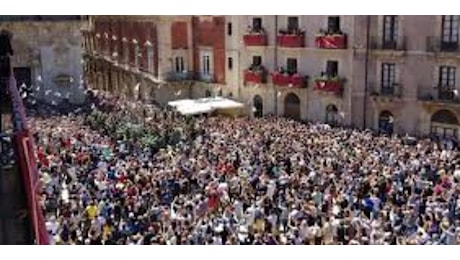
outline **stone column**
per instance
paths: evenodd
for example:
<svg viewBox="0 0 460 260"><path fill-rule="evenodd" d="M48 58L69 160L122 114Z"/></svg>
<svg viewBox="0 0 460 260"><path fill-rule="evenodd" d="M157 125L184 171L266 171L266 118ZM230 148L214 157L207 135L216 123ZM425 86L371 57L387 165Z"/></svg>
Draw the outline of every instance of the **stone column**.
<svg viewBox="0 0 460 260"><path fill-rule="evenodd" d="M129 55L130 57L129 49L129 45L128 40L124 37L122 40L122 45L124 49L124 57L122 59L123 63L128 64L129 64Z"/></svg>
<svg viewBox="0 0 460 260"><path fill-rule="evenodd" d="M134 66L137 68L139 68L139 56L140 55L139 48L139 42L138 44L137 40L133 40L134 50Z"/></svg>
<svg viewBox="0 0 460 260"><path fill-rule="evenodd" d="M155 69L154 66L154 50L153 45L149 42L146 43L147 49L147 54L148 68L148 72L152 74L154 74Z"/></svg>

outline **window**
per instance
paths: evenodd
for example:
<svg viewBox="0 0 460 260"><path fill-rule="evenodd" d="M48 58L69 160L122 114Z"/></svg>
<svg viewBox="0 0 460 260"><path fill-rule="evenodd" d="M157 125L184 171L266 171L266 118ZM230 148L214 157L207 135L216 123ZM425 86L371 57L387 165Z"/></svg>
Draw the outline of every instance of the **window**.
<svg viewBox="0 0 460 260"><path fill-rule="evenodd" d="M383 18L383 47L386 48L392 48L396 47L397 38L398 22L398 16L390 15L385 15Z"/></svg>
<svg viewBox="0 0 460 260"><path fill-rule="evenodd" d="M184 61L183 57L176 57L175 60L175 70L177 73L181 73L184 72L185 68L184 63Z"/></svg>
<svg viewBox="0 0 460 260"><path fill-rule="evenodd" d="M260 56L253 56L253 60L252 65L257 66L261 66L262 64L262 57Z"/></svg>
<svg viewBox="0 0 460 260"><path fill-rule="evenodd" d="M455 86L455 78L456 68L451 66L442 66L440 67L439 84L440 82L439 87L443 87L454 88Z"/></svg>
<svg viewBox="0 0 460 260"><path fill-rule="evenodd" d="M297 59L293 58L288 58L287 61L287 70L288 74L292 75L297 73Z"/></svg>
<svg viewBox="0 0 460 260"><path fill-rule="evenodd" d="M252 26L253 30L258 31L262 30L262 18L258 17L256 17L252 19Z"/></svg>
<svg viewBox="0 0 460 260"><path fill-rule="evenodd" d="M233 69L233 59L234 58L230 57L228 59L228 69L231 70Z"/></svg>
<svg viewBox="0 0 460 260"><path fill-rule="evenodd" d="M338 61L327 61L326 66L326 75L330 77L336 77L338 74Z"/></svg>
<svg viewBox="0 0 460 260"><path fill-rule="evenodd" d="M395 64L393 63L382 63L381 68L381 94L393 94L394 92L395 78Z"/></svg>
<svg viewBox="0 0 460 260"><path fill-rule="evenodd" d="M446 16L442 16L442 39L441 48L444 50L457 50L458 48L458 29L459 25L458 16L456 15L444 15Z"/></svg>
<svg viewBox="0 0 460 260"><path fill-rule="evenodd" d="M210 74L210 56L208 55L204 55L203 58L203 63L202 67L203 66L202 70L203 74L208 75Z"/></svg>
<svg viewBox="0 0 460 260"><path fill-rule="evenodd" d="M328 33L339 33L341 32L340 27L340 17L338 16L330 16L332 17L328 17Z"/></svg>
<svg viewBox="0 0 460 260"><path fill-rule="evenodd" d="M439 70L439 84L438 88L439 92L439 98L442 99L450 100L454 98L455 80L456 68L452 66L441 66Z"/></svg>
<svg viewBox="0 0 460 260"><path fill-rule="evenodd" d="M232 34L232 23L228 22L230 23L227 23L227 33L230 37Z"/></svg>
<svg viewBox="0 0 460 260"><path fill-rule="evenodd" d="M298 17L288 17L288 32L291 33L292 33L298 30L299 26L299 24Z"/></svg>

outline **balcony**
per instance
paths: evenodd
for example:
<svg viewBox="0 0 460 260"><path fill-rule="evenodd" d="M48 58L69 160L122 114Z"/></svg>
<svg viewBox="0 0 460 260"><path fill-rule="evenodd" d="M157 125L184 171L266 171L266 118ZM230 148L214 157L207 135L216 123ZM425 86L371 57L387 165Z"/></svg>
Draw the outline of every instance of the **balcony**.
<svg viewBox="0 0 460 260"><path fill-rule="evenodd" d="M201 72L197 75L196 79L199 81L207 83L214 83L215 81L214 75L212 74L210 74Z"/></svg>
<svg viewBox="0 0 460 260"><path fill-rule="evenodd" d="M407 50L406 41L405 37L404 37L400 39L390 40L384 40L381 38L373 38L371 41L371 49L375 51L390 52L403 52Z"/></svg>
<svg viewBox="0 0 460 260"><path fill-rule="evenodd" d="M258 68L250 68L244 71L244 83L245 85L249 83L258 84L266 83L266 70L262 67Z"/></svg>
<svg viewBox="0 0 460 260"><path fill-rule="evenodd" d="M381 85L383 84L376 85L371 83L370 86L371 92L371 96L382 96L397 97L401 97L402 95L402 87L400 84L396 83L391 84L387 86L388 85Z"/></svg>
<svg viewBox="0 0 460 260"><path fill-rule="evenodd" d="M182 81L193 80L194 78L194 73L190 71L179 72L173 71L166 74L165 79L166 81L175 82Z"/></svg>
<svg viewBox="0 0 460 260"><path fill-rule="evenodd" d="M325 75L321 75L323 76L318 76L315 80L314 89L323 92L327 92L332 93L338 96L341 96L343 91L342 84L343 80L336 76L336 77L327 76Z"/></svg>
<svg viewBox="0 0 460 260"><path fill-rule="evenodd" d="M243 38L245 46L266 46L267 44L267 36L264 31L263 29L259 30L253 30L251 29L248 33L243 36Z"/></svg>
<svg viewBox="0 0 460 260"><path fill-rule="evenodd" d="M401 85L396 83L388 85L389 86L378 84L380 85L376 85L371 83L369 86L371 92L370 95L373 99L374 101L387 102L391 102L401 100L403 92L403 89Z"/></svg>
<svg viewBox="0 0 460 260"><path fill-rule="evenodd" d="M308 77L309 76L302 76L297 73L292 75L288 74L289 73L274 72L272 75L272 80L274 85L278 86L282 86L296 88L303 88L307 87Z"/></svg>
<svg viewBox="0 0 460 260"><path fill-rule="evenodd" d="M305 33L301 31L297 31L291 32L281 30L278 35L277 38L277 42L278 46L288 48L301 48L305 46L304 41L305 43Z"/></svg>
<svg viewBox="0 0 460 260"><path fill-rule="evenodd" d="M458 95L458 91L456 89L439 87L435 87L436 91L427 93L419 93L418 97L419 101L423 102L424 106L430 110L430 111L443 108L446 106L450 106L456 109L460 107L460 99ZM423 87L419 86L419 90L423 90Z"/></svg>
<svg viewBox="0 0 460 260"><path fill-rule="evenodd" d="M315 44L317 48L326 49L346 49L347 47L347 38L346 34L342 33L334 33L336 34L328 33L321 33L316 36L315 40Z"/></svg>
<svg viewBox="0 0 460 260"><path fill-rule="evenodd" d="M460 53L460 45L458 41L454 41L450 42L443 41L441 37L428 37L427 40L427 52L437 53L448 54L452 54L459 55Z"/></svg>

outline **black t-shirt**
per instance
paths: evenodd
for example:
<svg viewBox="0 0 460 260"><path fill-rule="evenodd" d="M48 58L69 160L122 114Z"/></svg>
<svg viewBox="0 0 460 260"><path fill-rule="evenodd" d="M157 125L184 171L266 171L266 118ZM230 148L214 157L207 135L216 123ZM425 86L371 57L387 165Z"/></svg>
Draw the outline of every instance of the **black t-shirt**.
<svg viewBox="0 0 460 260"><path fill-rule="evenodd" d="M90 241L90 245L102 245L102 242L100 237L93 237L95 238L91 238Z"/></svg>

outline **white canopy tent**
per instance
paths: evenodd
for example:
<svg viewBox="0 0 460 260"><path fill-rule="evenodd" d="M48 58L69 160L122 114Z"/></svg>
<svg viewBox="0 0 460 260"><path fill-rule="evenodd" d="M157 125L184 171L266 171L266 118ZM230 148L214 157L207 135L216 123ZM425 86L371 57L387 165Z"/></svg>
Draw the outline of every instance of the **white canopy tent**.
<svg viewBox="0 0 460 260"><path fill-rule="evenodd" d="M234 110L235 111L241 111L245 108L244 104L237 102L233 100L220 97L212 97L208 98L204 98L192 100L193 99L185 99L168 102L168 105L172 107L182 114L185 115L192 115L205 114L220 111L224 113L227 112L232 111L234 112L230 114L235 114Z"/></svg>

